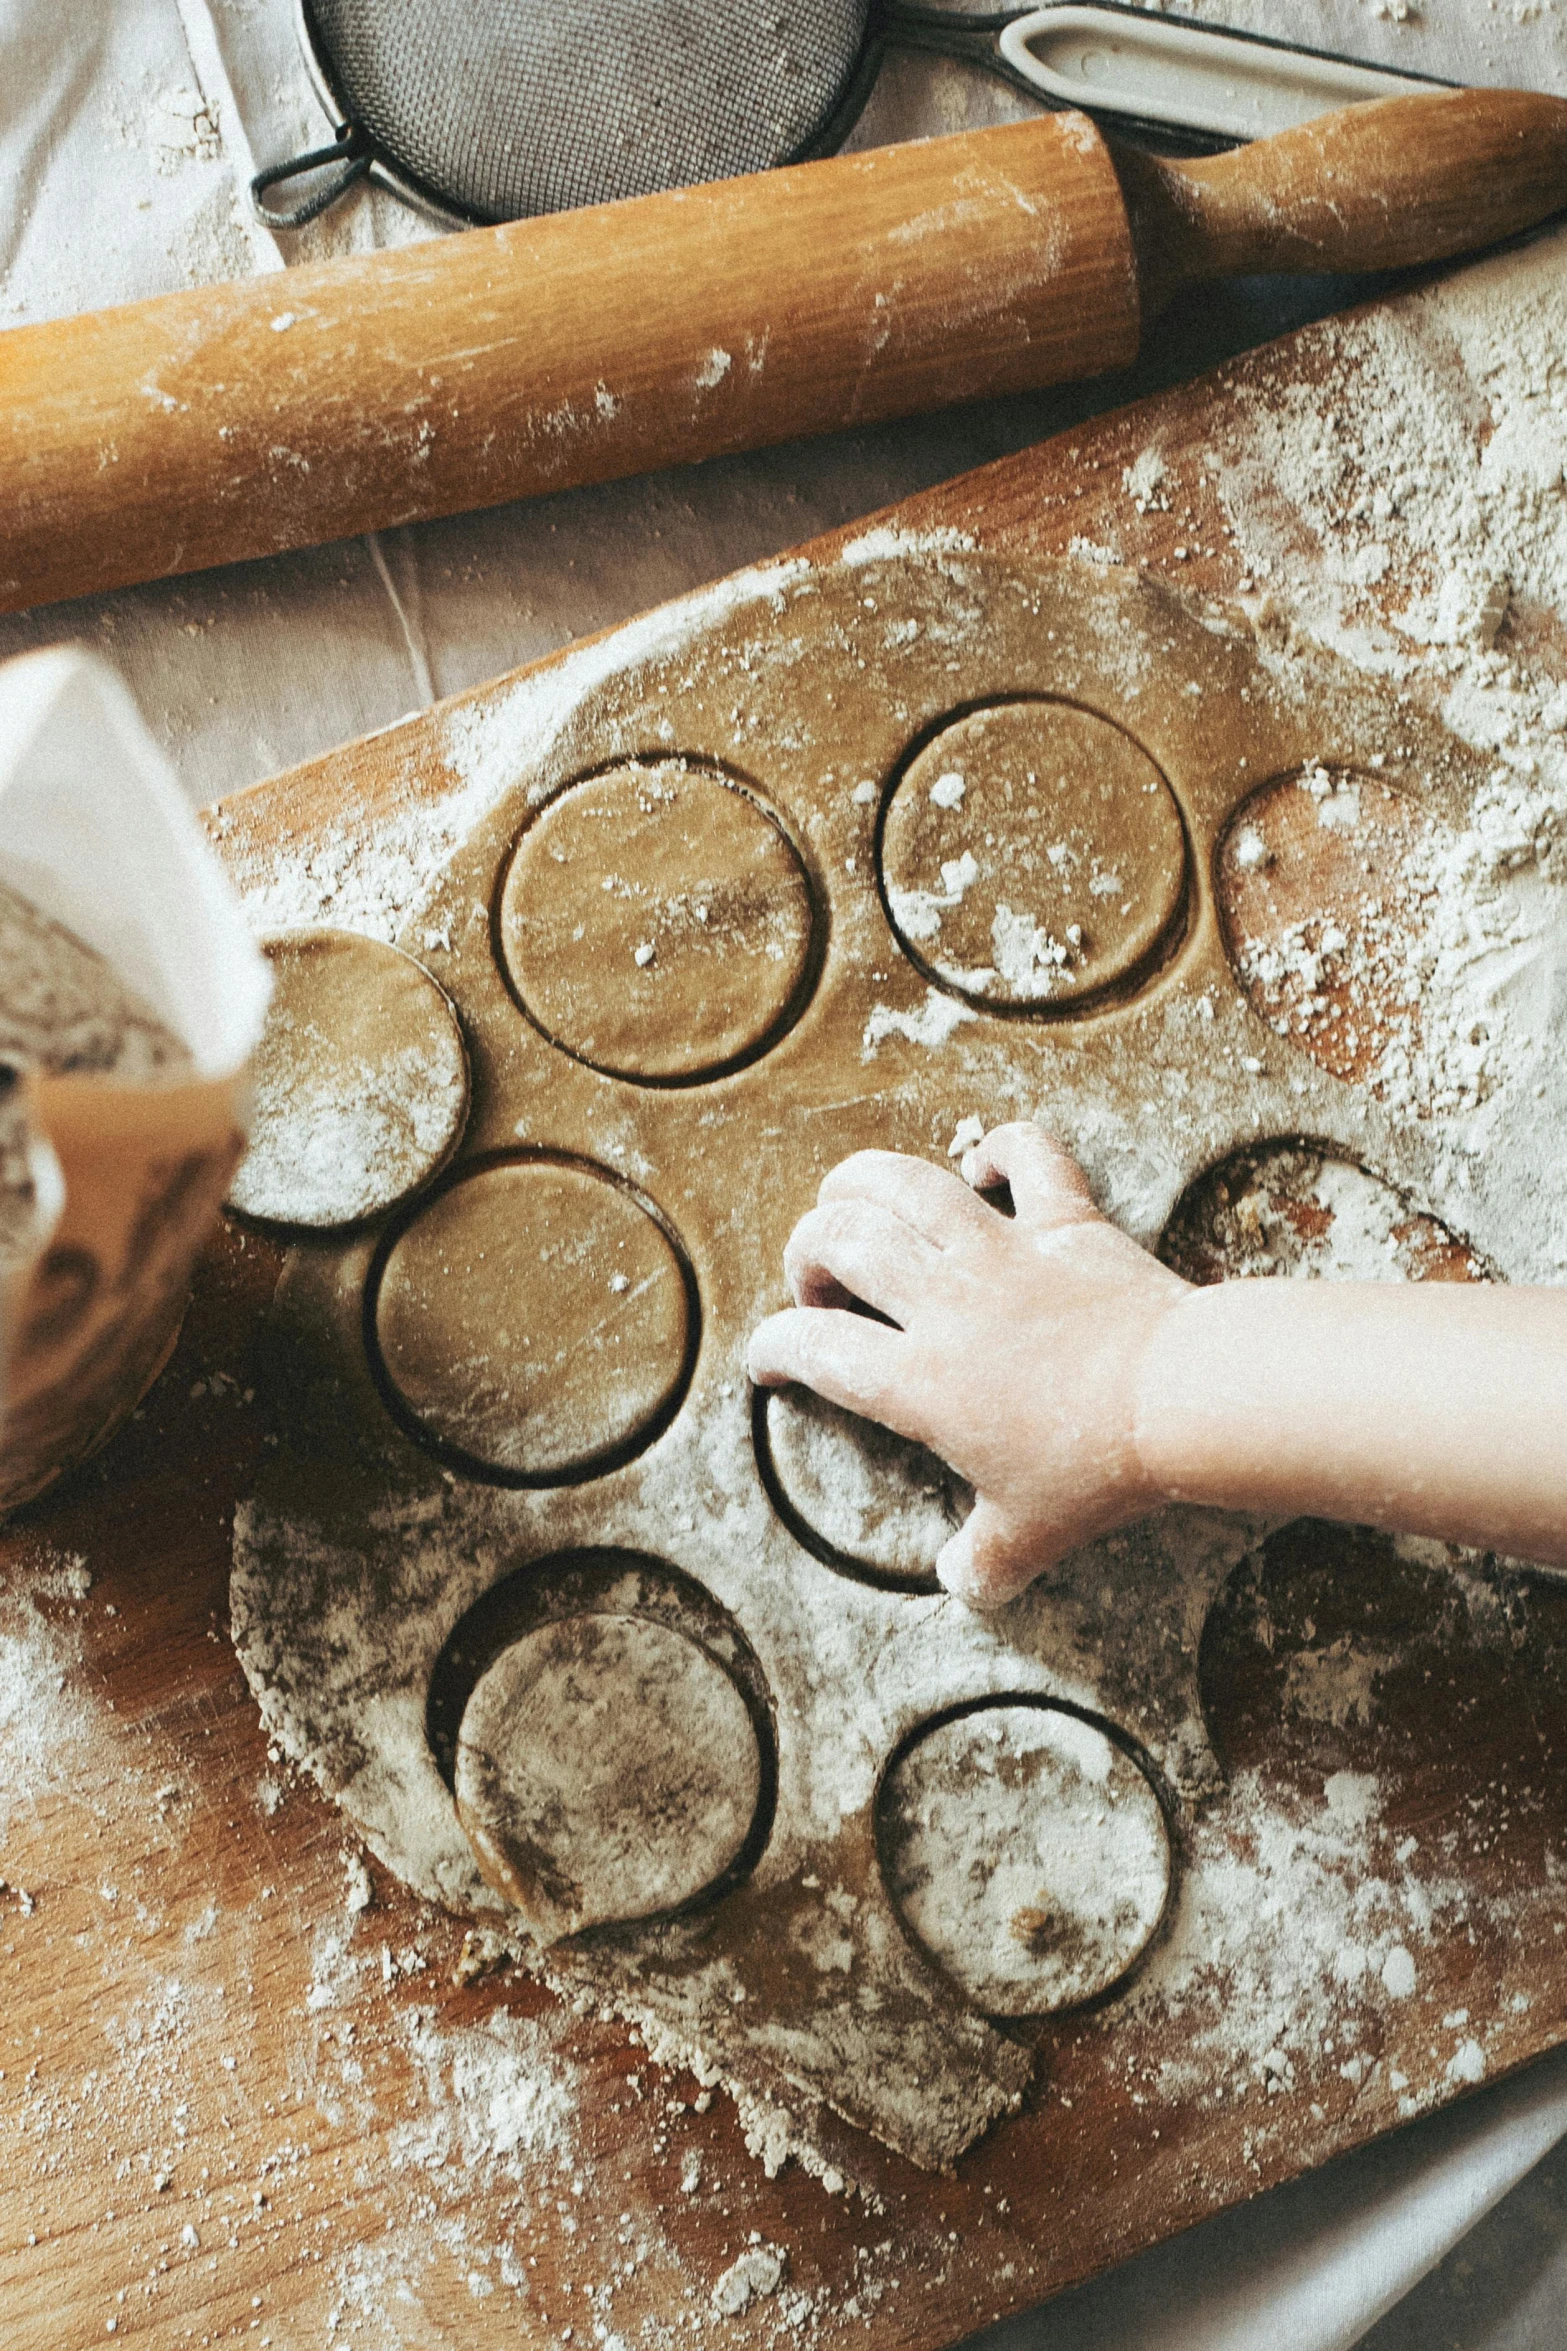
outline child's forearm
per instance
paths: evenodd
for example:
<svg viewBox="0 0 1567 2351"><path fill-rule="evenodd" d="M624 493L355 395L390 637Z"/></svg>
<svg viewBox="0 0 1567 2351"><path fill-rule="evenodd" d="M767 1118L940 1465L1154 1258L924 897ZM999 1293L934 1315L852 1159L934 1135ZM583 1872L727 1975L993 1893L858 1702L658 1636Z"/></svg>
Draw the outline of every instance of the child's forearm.
<svg viewBox="0 0 1567 2351"><path fill-rule="evenodd" d="M1168 1306L1149 1343L1136 1384L1136 1445L1150 1483L1172 1499L1286 1514L1305 1512L1469 1543L1567 1567L1567 1290L1238 1281L1188 1293Z"/></svg>

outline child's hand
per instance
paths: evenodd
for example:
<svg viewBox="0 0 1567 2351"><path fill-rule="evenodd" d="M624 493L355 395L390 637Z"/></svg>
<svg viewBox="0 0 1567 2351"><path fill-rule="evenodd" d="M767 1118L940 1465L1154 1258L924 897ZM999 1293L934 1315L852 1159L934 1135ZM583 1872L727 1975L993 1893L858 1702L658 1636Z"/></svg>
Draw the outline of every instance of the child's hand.
<svg viewBox="0 0 1567 2351"><path fill-rule="evenodd" d="M1135 1423L1139 1376L1155 1330L1188 1286L1098 1215L1079 1166L1039 1128L1018 1123L994 1130L964 1161L966 1181L921 1159L867 1150L831 1170L784 1253L795 1308L763 1322L750 1341L749 1372L763 1386L794 1380L929 1447L974 1485L977 1507L936 1561L942 1582L976 1606L1000 1605L1078 1544L1141 1515L1162 1499L1139 1459ZM1010 1219L976 1193L1006 1182L1017 1213ZM848 1310L851 1299L873 1308L896 1328Z"/></svg>
<svg viewBox="0 0 1567 2351"><path fill-rule="evenodd" d="M1168 1500L1283 1517L1305 1512L1466 1544L1567 1568L1567 1287L1243 1280L1192 1289L1097 1215L1077 1164L1037 1128L1014 1124L990 1134L964 1162L972 1186L1010 1185L1017 1217L1008 1220L952 1175L916 1158L867 1151L832 1170L785 1252L796 1309L769 1319L751 1339L750 1374L763 1385L793 1379L930 1447L974 1484L977 1507L936 1563L944 1583L976 1605L1001 1603L1075 1546ZM852 1299L875 1309L884 1323L846 1310Z"/></svg>

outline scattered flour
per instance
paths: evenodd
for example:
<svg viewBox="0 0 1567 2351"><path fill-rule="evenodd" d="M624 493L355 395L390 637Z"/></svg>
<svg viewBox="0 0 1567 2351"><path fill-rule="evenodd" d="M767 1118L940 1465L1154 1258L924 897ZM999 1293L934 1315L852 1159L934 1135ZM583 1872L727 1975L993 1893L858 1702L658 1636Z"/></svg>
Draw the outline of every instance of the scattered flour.
<svg viewBox="0 0 1567 2351"><path fill-rule="evenodd" d="M1168 511L1170 502L1166 490L1166 471L1163 460L1158 451L1150 446L1143 451L1133 464L1123 469L1122 482L1125 491L1140 515L1152 510Z"/></svg>
<svg viewBox="0 0 1567 2351"><path fill-rule="evenodd" d="M437 2010L422 2007L401 2012L408 2045L423 2073L428 2098L420 2113L399 2135L396 2160L424 2164L454 2154L477 2166L497 2165L519 2180L540 2160L570 2160L579 2089L574 2068L562 2056L548 2027L506 2010L498 2010L479 2027L453 2027L441 2023Z"/></svg>
<svg viewBox="0 0 1567 2351"><path fill-rule="evenodd" d="M73 1678L83 1657L78 1607L91 1588L92 1576L81 1558L41 1550L33 1564L10 1567L0 1594L0 1849L13 1803L31 1808L40 1796L69 1782L74 1761L92 1733L93 1710Z"/></svg>
<svg viewBox="0 0 1567 2351"><path fill-rule="evenodd" d="M1310 802L1318 831L1338 838L1317 859L1331 912L1315 911L1236 942L1237 967L1250 995L1278 1033L1297 1037L1337 1075L1361 1077L1388 1107L1416 1119L1472 1113L1525 1070L1537 1046L1542 1003L1567 944L1567 791L1545 795L1526 790L1504 767L1493 772L1461 827L1371 778L1317 766L1281 790ZM1285 815L1276 793L1234 839L1232 860L1242 892L1263 892L1275 857L1268 835L1270 819ZM1374 884L1360 880L1373 849L1383 852Z"/></svg>
<svg viewBox="0 0 1567 2351"><path fill-rule="evenodd" d="M993 976L1003 980L1011 1000L1040 1001L1052 994L1060 974L1069 966L1072 954L1071 943L1057 939L1029 913L1018 913L998 899L992 925Z"/></svg>
<svg viewBox="0 0 1567 2351"><path fill-rule="evenodd" d="M1192 1861L1169 1940L1155 1951L1128 1998L1134 2012L1159 2014L1180 2026L1181 2049L1163 2064L1166 2087L1185 2081L1207 2102L1281 2093L1322 2068L1323 2058L1359 2088L1376 2068L1387 2004L1408 2001L1417 1991L1418 1965L1410 1946L1428 1947L1468 1916L1469 1894L1460 1880L1421 1872L1418 1855L1400 1864L1380 1819L1380 1792L1374 1780L1350 1793L1330 1785L1316 1811L1248 1771L1233 1779L1224 1810L1241 1833L1214 1840L1212 1822L1199 1818Z"/></svg>
<svg viewBox="0 0 1567 2351"><path fill-rule="evenodd" d="M1567 592L1567 232L1560 228L1373 311L1306 330L1303 354L1275 372L1265 358L1248 364L1227 407L1221 400L1204 466L1223 506L1233 551L1256 588L1258 628L1287 676L1295 631L1303 631L1383 676L1495 762L1463 826L1438 826L1413 852L1407 880L1413 907L1384 909L1389 924L1414 911L1409 1019L1380 1056L1373 1082L1393 1113L1442 1119L1441 1160L1494 1231L1531 1228L1560 1150L1533 1099L1543 1063L1558 1064L1567 1032L1567 696L1560 632ZM1544 1262L1567 1268L1567 1228L1546 1237ZM1296 947L1309 957L1323 947L1308 925ZM1380 949L1374 922L1361 948L1374 964Z"/></svg>
<svg viewBox="0 0 1567 2351"><path fill-rule="evenodd" d="M980 1017L972 1007L930 986L924 1004L914 1013L881 1004L874 1005L863 1034L866 1057L872 1056L883 1042L895 1035L933 1050L946 1044L959 1026Z"/></svg>

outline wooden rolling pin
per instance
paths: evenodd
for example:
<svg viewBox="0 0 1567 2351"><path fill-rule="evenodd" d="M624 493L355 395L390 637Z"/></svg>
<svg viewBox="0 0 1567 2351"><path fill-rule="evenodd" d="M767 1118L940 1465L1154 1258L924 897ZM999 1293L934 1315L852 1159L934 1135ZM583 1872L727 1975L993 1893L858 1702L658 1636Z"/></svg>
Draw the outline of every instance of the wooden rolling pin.
<svg viewBox="0 0 1567 2351"><path fill-rule="evenodd" d="M1174 163L1108 144L1085 116L1071 112L453 236L0 334L0 609L11 609L887 417L1094 374L1132 360L1145 322L1185 285L1226 273L1367 270L1439 260L1530 227L1567 203L1567 102L1521 91L1437 92L1362 105L1209 160Z"/></svg>

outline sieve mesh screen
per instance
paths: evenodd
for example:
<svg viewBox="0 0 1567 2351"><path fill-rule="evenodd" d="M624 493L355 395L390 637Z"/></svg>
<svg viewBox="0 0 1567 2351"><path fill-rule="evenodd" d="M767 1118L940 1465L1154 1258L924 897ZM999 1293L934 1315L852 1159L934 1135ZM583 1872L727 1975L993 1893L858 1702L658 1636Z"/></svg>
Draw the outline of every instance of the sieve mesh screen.
<svg viewBox="0 0 1567 2351"><path fill-rule="evenodd" d="M306 31L345 112L387 162L447 204L479 220L496 221L546 213L769 168L828 142L865 58L870 0L592 0L336 0L306 0Z"/></svg>

